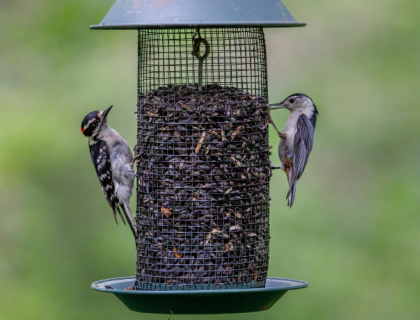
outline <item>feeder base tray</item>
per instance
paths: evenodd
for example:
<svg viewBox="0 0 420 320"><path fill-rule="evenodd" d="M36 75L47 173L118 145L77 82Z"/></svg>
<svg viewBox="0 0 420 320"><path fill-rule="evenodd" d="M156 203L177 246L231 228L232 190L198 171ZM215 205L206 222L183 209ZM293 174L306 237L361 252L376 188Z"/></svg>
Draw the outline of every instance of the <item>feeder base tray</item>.
<svg viewBox="0 0 420 320"><path fill-rule="evenodd" d="M243 289L203 290L151 291L144 291L124 290L125 288L134 287L135 277L126 277L96 281L92 284L92 288L100 292L112 293L122 301L130 310L138 312L160 314L203 314L217 314L240 313L263 311L270 309L288 290L298 289L307 287L308 283L298 280L275 278L267 278L266 284L265 288Z"/></svg>

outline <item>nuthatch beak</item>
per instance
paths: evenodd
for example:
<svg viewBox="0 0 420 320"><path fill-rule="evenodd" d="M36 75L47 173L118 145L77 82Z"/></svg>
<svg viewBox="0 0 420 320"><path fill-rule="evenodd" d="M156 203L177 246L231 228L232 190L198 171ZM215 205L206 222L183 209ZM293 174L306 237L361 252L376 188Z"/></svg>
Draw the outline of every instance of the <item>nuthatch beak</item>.
<svg viewBox="0 0 420 320"><path fill-rule="evenodd" d="M274 104L270 104L270 107L277 106L279 107L276 108L270 108L270 110L273 110L286 108L286 106L284 104L285 101L282 101L282 102Z"/></svg>

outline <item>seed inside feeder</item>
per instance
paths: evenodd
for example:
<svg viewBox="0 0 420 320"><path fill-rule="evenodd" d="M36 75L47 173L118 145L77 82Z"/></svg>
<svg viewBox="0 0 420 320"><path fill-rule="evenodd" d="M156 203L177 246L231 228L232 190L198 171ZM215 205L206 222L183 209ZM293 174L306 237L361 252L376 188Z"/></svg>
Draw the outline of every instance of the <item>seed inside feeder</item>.
<svg viewBox="0 0 420 320"><path fill-rule="evenodd" d="M182 287L201 288L206 284L216 288L265 286L268 265L269 217L269 181L271 177L268 138L268 106L265 99L231 87L224 87L215 84L204 86L201 92L196 85L168 86L159 88L139 97L138 108L138 144L135 149L138 172L138 212L139 237L137 241L138 255L136 289L170 289Z"/></svg>

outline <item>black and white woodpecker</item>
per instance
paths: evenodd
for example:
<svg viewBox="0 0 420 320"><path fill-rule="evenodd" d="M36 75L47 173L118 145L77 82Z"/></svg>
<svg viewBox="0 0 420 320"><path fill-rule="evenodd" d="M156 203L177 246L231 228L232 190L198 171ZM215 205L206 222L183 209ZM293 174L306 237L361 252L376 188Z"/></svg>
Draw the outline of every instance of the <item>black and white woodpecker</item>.
<svg viewBox="0 0 420 320"><path fill-rule="evenodd" d="M137 233L133 215L130 209L129 204L135 177L133 169L133 157L130 148L122 137L114 130L107 125L107 118L112 106L104 111L94 111L89 113L83 120L81 124L81 131L88 139L91 157L94 166L104 194L113 212L115 220L118 225L117 216L117 211L125 225L125 220L120 210L122 210L136 239Z"/></svg>
<svg viewBox="0 0 420 320"><path fill-rule="evenodd" d="M291 113L284 127L282 132L279 133L280 139L278 151L281 162L281 168L286 174L289 186L289 190L286 197L289 207L293 206L296 190L296 186L297 182L302 175L306 166L310 154L312 150L315 129L318 111L311 98L303 94L300 93L291 95L281 102L276 104L271 104L271 110L284 108L289 110Z"/></svg>

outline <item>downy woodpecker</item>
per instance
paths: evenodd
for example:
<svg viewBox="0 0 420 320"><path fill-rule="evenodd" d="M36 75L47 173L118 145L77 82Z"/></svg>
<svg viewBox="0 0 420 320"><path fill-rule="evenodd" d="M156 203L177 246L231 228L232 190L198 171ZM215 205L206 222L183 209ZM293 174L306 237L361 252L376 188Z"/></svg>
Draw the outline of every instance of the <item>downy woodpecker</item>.
<svg viewBox="0 0 420 320"><path fill-rule="evenodd" d="M280 103L269 105L273 107L278 106L277 108L271 108L271 110L284 108L289 110L291 113L280 135L280 139L278 151L281 162L281 169L285 171L288 180L289 190L286 197L289 207L293 206L296 190L296 183L302 175L306 166L313 145L314 133L318 112L316 107L311 98L303 94L298 93L290 96Z"/></svg>
<svg viewBox="0 0 420 320"><path fill-rule="evenodd" d="M122 137L114 130L107 125L107 116L112 106L104 111L94 111L85 116L81 124L81 131L88 139L91 157L94 166L104 194L113 211L115 220L118 225L117 216L117 210L124 224L126 223L121 211L122 210L136 239L137 237L137 230L135 225L134 218L129 206L129 202L131 195L135 176L133 170L133 158L129 147Z"/></svg>

